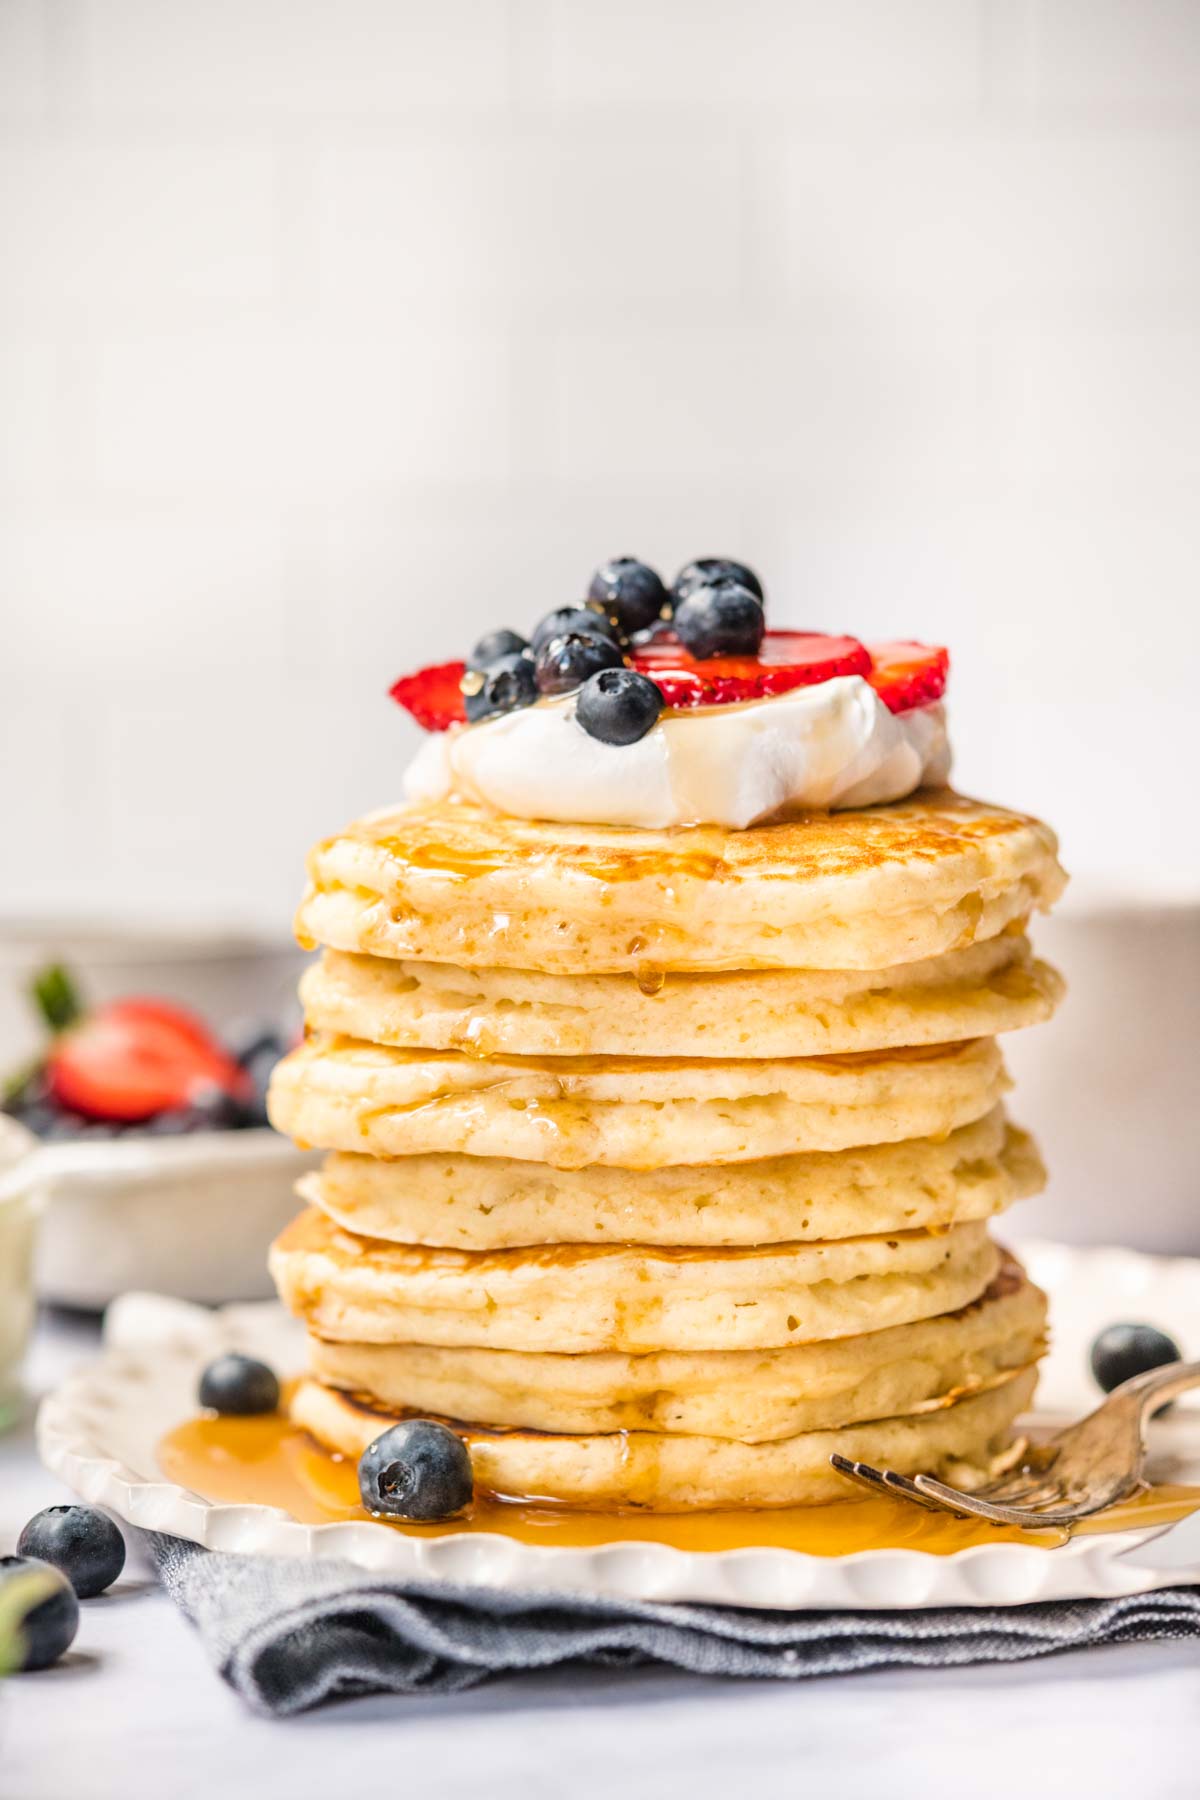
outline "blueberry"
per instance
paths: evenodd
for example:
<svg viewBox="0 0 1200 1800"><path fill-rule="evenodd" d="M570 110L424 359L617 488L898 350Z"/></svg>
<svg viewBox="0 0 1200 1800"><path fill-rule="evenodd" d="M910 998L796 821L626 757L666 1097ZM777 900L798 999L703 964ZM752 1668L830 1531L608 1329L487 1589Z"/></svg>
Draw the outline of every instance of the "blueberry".
<svg viewBox="0 0 1200 1800"><path fill-rule="evenodd" d="M229 1041L230 1052L241 1067L254 1070L262 1060L269 1058L272 1065L286 1053L286 1045L279 1030L258 1025L253 1030L239 1034Z"/></svg>
<svg viewBox="0 0 1200 1800"><path fill-rule="evenodd" d="M645 629L671 611L672 600L656 571L634 558L620 557L602 564L592 575L587 598L602 605L627 637Z"/></svg>
<svg viewBox="0 0 1200 1800"><path fill-rule="evenodd" d="M766 630L762 604L749 589L737 583L721 583L695 589L675 611L674 628L685 649L698 660L722 656L756 656Z"/></svg>
<svg viewBox="0 0 1200 1800"><path fill-rule="evenodd" d="M247 1042L236 1059L252 1080L254 1092L252 1098L241 1103L244 1124L251 1126L264 1126L268 1123L266 1111L266 1099L270 1077L277 1063L287 1051L281 1035L274 1031L261 1032L254 1041Z"/></svg>
<svg viewBox="0 0 1200 1800"><path fill-rule="evenodd" d="M79 1621L79 1603L70 1583L60 1570L37 1558L18 1554L0 1557L0 1590L19 1578L38 1575L51 1590L33 1605L20 1622L19 1631L23 1645L22 1670L31 1671L49 1667L63 1655L75 1637Z"/></svg>
<svg viewBox="0 0 1200 1800"><path fill-rule="evenodd" d="M650 731L662 710L663 698L660 690L652 680L634 670L624 667L603 671L591 677L581 688L576 708L576 719L589 736L610 745L627 745L638 741Z"/></svg>
<svg viewBox="0 0 1200 1800"><path fill-rule="evenodd" d="M577 605L557 608L541 619L533 631L530 646L535 658L552 639L576 632L604 636L619 644L622 640L621 634L614 622L601 607Z"/></svg>
<svg viewBox="0 0 1200 1800"><path fill-rule="evenodd" d="M748 565L729 558L701 558L690 562L681 569L675 579L673 590L676 605L681 603L698 588L730 581L749 589L760 601L764 602L764 591L760 579Z"/></svg>
<svg viewBox="0 0 1200 1800"><path fill-rule="evenodd" d="M358 1464L360 1491L364 1506L370 1511L426 1522L452 1517L470 1504L473 1493L473 1474L469 1452L460 1437L445 1425L429 1419L409 1419L390 1428L368 1446Z"/></svg>
<svg viewBox="0 0 1200 1800"><path fill-rule="evenodd" d="M106 1513L82 1504L64 1504L43 1509L26 1524L18 1540L18 1554L48 1562L67 1578L79 1599L89 1599L103 1592L122 1574L126 1553L122 1533Z"/></svg>
<svg viewBox="0 0 1200 1800"><path fill-rule="evenodd" d="M199 1118L188 1108L171 1108L153 1116L144 1123L143 1129L147 1135L158 1137L168 1137L189 1134L201 1128Z"/></svg>
<svg viewBox="0 0 1200 1800"><path fill-rule="evenodd" d="M471 651L467 659L467 668L481 671L503 656L520 654L529 648L528 640L516 632L506 628L489 631L480 638Z"/></svg>
<svg viewBox="0 0 1200 1800"><path fill-rule="evenodd" d="M533 703L537 696L533 662L522 652L503 655L482 670L468 670L463 679L463 689L467 719L473 722L520 709Z"/></svg>
<svg viewBox="0 0 1200 1800"><path fill-rule="evenodd" d="M622 650L609 638L588 632L571 632L550 640L539 653L536 665L536 678L539 691L545 695L563 694L579 687L591 676L599 671L624 666Z"/></svg>
<svg viewBox="0 0 1200 1800"><path fill-rule="evenodd" d="M1097 1336L1092 1345L1090 1355L1091 1372L1098 1384L1107 1394L1130 1378L1181 1358L1181 1351L1172 1338L1154 1326L1138 1323L1118 1323L1108 1327Z"/></svg>
<svg viewBox="0 0 1200 1800"><path fill-rule="evenodd" d="M71 1141L90 1135L88 1122L78 1115L66 1112L60 1112L46 1124L44 1131L40 1134L48 1142L62 1142Z"/></svg>
<svg viewBox="0 0 1200 1800"><path fill-rule="evenodd" d="M207 1083L193 1091L187 1110L194 1122L190 1129L205 1130L226 1130L238 1128L244 1121L241 1102L225 1092L216 1083Z"/></svg>
<svg viewBox="0 0 1200 1800"><path fill-rule="evenodd" d="M240 1353L226 1353L207 1366L201 1378L198 1393L200 1406L224 1415L253 1415L270 1413L279 1407L280 1391L277 1376L265 1363Z"/></svg>
<svg viewBox="0 0 1200 1800"><path fill-rule="evenodd" d="M4 1110L25 1125L27 1129L39 1137L47 1137L58 1122L59 1115L51 1103L43 1101L32 1102L21 1100L10 1103Z"/></svg>

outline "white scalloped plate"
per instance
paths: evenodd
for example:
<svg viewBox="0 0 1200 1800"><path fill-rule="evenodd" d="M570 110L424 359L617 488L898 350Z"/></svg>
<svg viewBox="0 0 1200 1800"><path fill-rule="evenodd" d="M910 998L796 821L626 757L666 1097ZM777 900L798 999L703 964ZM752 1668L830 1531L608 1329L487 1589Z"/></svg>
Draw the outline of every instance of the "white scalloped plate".
<svg viewBox="0 0 1200 1800"><path fill-rule="evenodd" d="M132 1524L229 1552L340 1558L380 1572L519 1590L570 1590L624 1598L721 1603L778 1609L1009 1605L1056 1598L1115 1596L1200 1579L1200 1517L1171 1528L1078 1537L1057 1550L1006 1544L976 1546L946 1557L909 1550L864 1551L832 1559L776 1548L697 1553L651 1543L621 1542L586 1549L530 1546L493 1533L420 1539L366 1522L307 1525L270 1506L216 1504L161 1477L155 1448L165 1433L193 1411L198 1370L221 1349L235 1346L256 1352L284 1371L302 1365L302 1339L295 1325L274 1305L229 1308L218 1314L149 1296L128 1296L110 1310L106 1352L44 1402L38 1424L42 1460L83 1496ZM1034 1278L1051 1290L1056 1345L1046 1365L1038 1417L1080 1416L1096 1399L1086 1371L1086 1348L1098 1328L1117 1319L1143 1318L1170 1330L1194 1356L1200 1348L1200 1260L1154 1258L1127 1252L1030 1245L1022 1252ZM1200 1406L1185 1401L1152 1429L1152 1473L1165 1480L1200 1483Z"/></svg>

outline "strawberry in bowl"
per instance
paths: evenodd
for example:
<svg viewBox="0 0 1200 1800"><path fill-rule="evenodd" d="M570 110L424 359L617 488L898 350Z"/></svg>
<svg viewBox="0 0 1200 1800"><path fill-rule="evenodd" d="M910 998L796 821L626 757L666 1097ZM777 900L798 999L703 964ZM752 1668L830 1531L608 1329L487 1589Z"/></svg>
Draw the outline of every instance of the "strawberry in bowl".
<svg viewBox="0 0 1200 1800"><path fill-rule="evenodd" d="M63 967L55 962L27 978L48 1041L0 1096L0 1121L26 1140L30 1187L45 1199L38 1216L35 1275L38 1294L51 1303L95 1312L130 1289L212 1305L267 1296L266 1247L295 1211L294 1184L314 1161L268 1127L265 1106L268 1073L287 1047L280 1032L256 1027L239 1043L224 1042L193 1009L159 996L122 996L87 1005ZM112 992L108 969L98 960L87 972Z"/></svg>
<svg viewBox="0 0 1200 1800"><path fill-rule="evenodd" d="M270 1067L286 1048L274 1033L259 1033L237 1052L227 1048L195 1013L177 1003L154 997L132 997L85 1009L67 970L56 964L39 972L32 985L32 997L51 1036L45 1053L13 1080L4 1094L3 1110L48 1141L78 1137L111 1137L134 1131L166 1136L206 1130L245 1129L265 1125L265 1086Z"/></svg>

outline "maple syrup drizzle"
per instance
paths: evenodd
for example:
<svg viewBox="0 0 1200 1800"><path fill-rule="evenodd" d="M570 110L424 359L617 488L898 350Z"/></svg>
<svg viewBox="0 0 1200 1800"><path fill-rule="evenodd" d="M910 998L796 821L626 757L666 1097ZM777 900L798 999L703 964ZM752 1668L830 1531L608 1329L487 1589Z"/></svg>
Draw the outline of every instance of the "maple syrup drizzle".
<svg viewBox="0 0 1200 1800"><path fill-rule="evenodd" d="M317 1524L372 1519L412 1536L434 1537L460 1533L497 1533L530 1544L578 1549L631 1540L702 1552L777 1547L823 1556L838 1556L871 1549L910 1549L947 1556L976 1545L1010 1543L1055 1548L1071 1535L1060 1528L1029 1533L922 1511L901 1501L869 1498L820 1507L668 1513L642 1512L587 1512L545 1504L477 1499L468 1517L430 1526L376 1517L361 1507L355 1463L325 1451L281 1414L251 1418L197 1416L176 1427L159 1445L159 1462L163 1475L214 1502L276 1506L304 1524ZM1200 1487L1156 1486L1074 1528L1079 1533L1109 1532L1167 1524L1200 1508Z"/></svg>

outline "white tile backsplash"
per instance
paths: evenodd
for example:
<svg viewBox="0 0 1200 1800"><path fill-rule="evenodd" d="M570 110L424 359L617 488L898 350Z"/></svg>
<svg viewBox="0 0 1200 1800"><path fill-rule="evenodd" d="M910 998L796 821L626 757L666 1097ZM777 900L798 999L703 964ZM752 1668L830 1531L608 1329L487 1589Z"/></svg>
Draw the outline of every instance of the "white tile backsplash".
<svg viewBox="0 0 1200 1800"><path fill-rule="evenodd" d="M95 359L98 484L117 496L205 499L212 507L246 496L298 495L310 500L360 490L389 492L409 482L505 477L510 471L512 388L507 341L501 332L451 329L423 322L412 331L372 337L319 330L274 331L208 327L172 336L129 338L100 345Z"/></svg>
<svg viewBox="0 0 1200 1800"><path fill-rule="evenodd" d="M1200 11L1191 0L1035 0L1028 6L1030 45L1018 94L1039 109L1092 108L1108 113L1200 108ZM1015 0L999 0L1017 11Z"/></svg>
<svg viewBox="0 0 1200 1800"><path fill-rule="evenodd" d="M958 447L979 441L977 342L951 327L939 335L904 327L872 304L859 324L794 321L698 327L669 323L634 328L563 331L559 354L560 465L567 478L616 477L624 470L648 479L706 478L744 485L760 479L850 485L853 490L905 488L921 470L952 467Z"/></svg>
<svg viewBox="0 0 1200 1800"><path fill-rule="evenodd" d="M1077 309L1151 303L1162 294L1200 297L1200 130L1129 132L1081 129L1067 133L987 124L974 129L942 127L905 138L787 137L771 155L762 177L770 208L768 217L788 294L800 299L891 305L944 319L983 316L1010 305L1069 307L1072 327Z"/></svg>
<svg viewBox="0 0 1200 1800"><path fill-rule="evenodd" d="M743 0L735 8L716 0L570 0L550 0L554 89L564 107L689 104L706 107L779 105L793 110L813 104L849 108L927 105L974 106L980 90L979 7L974 0L774 0Z"/></svg>
<svg viewBox="0 0 1200 1800"><path fill-rule="evenodd" d="M537 309L565 302L607 314L613 305L654 298L687 304L695 288L697 247L712 239L736 247L741 217L740 145L736 132L647 135L644 131L615 141L610 133L586 125L579 129L416 134L408 144L329 146L318 156L317 199L321 300L342 313L381 312L432 296L468 310L518 303ZM740 257L714 259L704 282L709 294L734 297L743 283Z"/></svg>
<svg viewBox="0 0 1200 1800"><path fill-rule="evenodd" d="M332 113L356 119L370 113L403 121L411 107L493 105L505 101L510 83L508 0L438 0L436 5L407 0L104 0L69 0L81 40L81 105L100 117L204 118L217 129L232 120L301 119Z"/></svg>
<svg viewBox="0 0 1200 1800"><path fill-rule="evenodd" d="M59 312L109 316L119 323L133 314L151 323L173 309L224 302L264 305L274 300L278 279L276 153L269 144L164 143L147 135L115 142L81 136L72 141L14 138L0 145L0 233L5 271L0 290L0 318L10 312L40 317Z"/></svg>
<svg viewBox="0 0 1200 1800"><path fill-rule="evenodd" d="M63 355L59 346L51 337L0 334L0 504L19 504L32 494L54 497L59 481L61 463L65 456ZM21 596L13 595L14 605Z"/></svg>
<svg viewBox="0 0 1200 1800"><path fill-rule="evenodd" d="M13 120L28 121L37 118L43 110L47 94L47 47L44 31L44 9L38 0L0 0L0 124Z"/></svg>
<svg viewBox="0 0 1200 1800"><path fill-rule="evenodd" d="M1087 884L1200 888L1192 796L1200 442L1200 8L1185 0L616 0L0 0L0 711L6 767L29 767L0 788L0 833L11 844L0 907L234 917L284 928L308 838L394 793L414 732L382 696L402 665L462 649L490 622L524 623L578 593L601 556L637 552L670 568L693 553L741 553L762 567L781 618L948 641L955 653L952 717L964 782L1050 813Z"/></svg>

